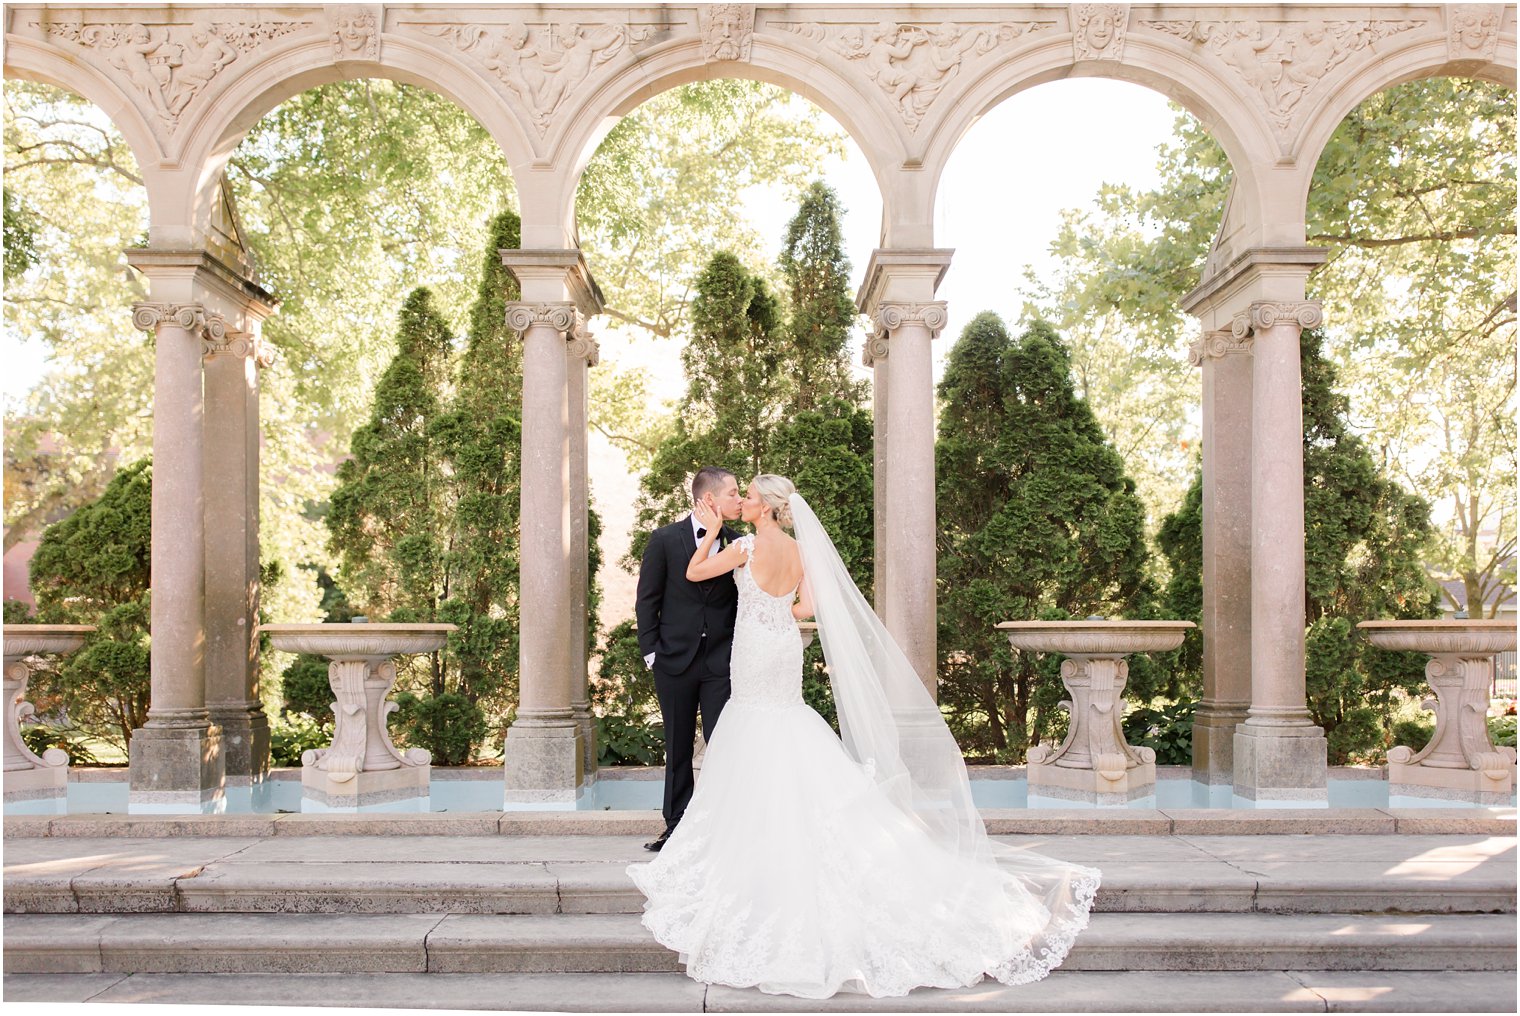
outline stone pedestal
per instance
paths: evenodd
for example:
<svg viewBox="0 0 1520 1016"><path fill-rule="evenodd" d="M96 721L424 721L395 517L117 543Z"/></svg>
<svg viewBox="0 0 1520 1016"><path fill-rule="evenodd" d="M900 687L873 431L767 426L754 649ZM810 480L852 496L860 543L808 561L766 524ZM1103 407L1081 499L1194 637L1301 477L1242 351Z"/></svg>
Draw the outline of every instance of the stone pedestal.
<svg viewBox="0 0 1520 1016"><path fill-rule="evenodd" d="M454 625L430 623L264 625L259 631L270 635L273 647L284 651L314 653L329 658L329 682L335 697L333 742L328 748L307 750L302 757L302 811L428 811L430 798L431 754L423 748L397 749L388 733L387 718L398 707L387 699L396 678L395 656L427 653L442 648Z"/></svg>
<svg viewBox="0 0 1520 1016"><path fill-rule="evenodd" d="M1132 652L1165 651L1178 647L1192 622L1154 621L1096 621L1006 622L996 627L1006 632L1014 650L1065 653L1060 674L1071 698L1064 704L1071 714L1067 734L1060 746L1049 743L1033 746L1028 753L1027 775L1031 807L1042 797L1052 803L1100 806L1122 806L1154 797L1156 777L1154 749L1127 745L1122 727L1128 666L1123 657Z"/></svg>
<svg viewBox="0 0 1520 1016"><path fill-rule="evenodd" d="M219 813L225 809L223 760L220 729L211 724L205 711L184 715L179 725L156 725L159 721L151 718L147 725L134 731L129 746L130 774L128 808L129 814Z"/></svg>
<svg viewBox="0 0 1520 1016"><path fill-rule="evenodd" d="M1435 713L1436 724L1430 742L1418 752L1401 745L1388 751L1389 798L1408 797L1453 801L1477 805L1505 805L1511 802L1516 786L1516 749L1493 746L1486 724L1496 653L1515 650L1517 633L1512 621L1456 620L1452 621L1366 622L1358 626L1373 644L1388 649L1423 651L1431 655L1425 673L1435 696L1422 704Z"/></svg>
<svg viewBox="0 0 1520 1016"><path fill-rule="evenodd" d="M581 792L584 775L584 747L581 737L581 727L567 709L563 717L525 717L520 714L509 730L504 745L504 805L508 810L545 809L574 809Z"/></svg>
<svg viewBox="0 0 1520 1016"><path fill-rule="evenodd" d="M1321 729L1314 725L1294 724L1274 728L1247 723L1238 725L1233 741L1234 763L1234 797L1259 807L1328 807L1327 741Z"/></svg>
<svg viewBox="0 0 1520 1016"><path fill-rule="evenodd" d="M33 668L28 658L45 653L64 655L80 648L88 634L96 630L94 626L74 625L23 625L4 625L4 766L3 789L5 810L12 812L63 814L66 810L68 775L68 755L62 750L52 746L39 755L28 747L21 735L20 724L35 717L34 706L25 700Z"/></svg>

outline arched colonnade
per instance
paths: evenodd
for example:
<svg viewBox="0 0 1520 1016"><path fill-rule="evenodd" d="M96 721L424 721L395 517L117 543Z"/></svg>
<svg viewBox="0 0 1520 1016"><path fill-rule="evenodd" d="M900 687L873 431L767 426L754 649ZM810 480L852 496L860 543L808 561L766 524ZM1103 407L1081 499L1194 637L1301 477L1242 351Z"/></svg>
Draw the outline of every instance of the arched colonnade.
<svg viewBox="0 0 1520 1016"><path fill-rule="evenodd" d="M1067 76L1106 76L1148 85L1182 104L1211 130L1229 155L1236 184L1202 282L1184 301L1201 326L1192 354L1204 378L1205 690L1194 737L1197 776L1253 799L1325 799L1325 742L1305 706L1302 450L1298 333L1322 318L1304 283L1326 252L1305 244L1305 202L1319 152L1342 119L1374 92L1417 77L1460 74L1515 86L1516 13L1506 5L1211 6L1096 4L940 7L823 5L739 4L633 7L339 5L63 7L25 4L5 7L5 76L49 82L95 102L119 128L139 160L150 202L149 244L126 255L150 279L151 301L131 309L135 327L155 331L152 710L133 740L131 799L134 810L196 811L211 807L226 785L259 781L267 764L267 725L256 696L258 573L258 372L269 367L258 332L276 304L227 248L221 170L246 131L277 103L319 83L385 76L443 93L477 118L504 150L520 196L523 249L502 252L523 290L508 316L524 342L521 701L506 743L506 801L568 805L595 769L585 688L584 634L587 374L597 350L586 324L601 308L576 240L574 195L581 170L612 123L643 100L678 84L714 77L756 78L794 90L836 117L864 152L884 195L881 239L859 287L858 306L870 318L877 438L878 609L927 682L935 672L935 522L931 346L947 318L936 291L954 252L934 246L935 188L957 142L983 113L1021 89ZM1040 195L987 195L1013 208Z"/></svg>

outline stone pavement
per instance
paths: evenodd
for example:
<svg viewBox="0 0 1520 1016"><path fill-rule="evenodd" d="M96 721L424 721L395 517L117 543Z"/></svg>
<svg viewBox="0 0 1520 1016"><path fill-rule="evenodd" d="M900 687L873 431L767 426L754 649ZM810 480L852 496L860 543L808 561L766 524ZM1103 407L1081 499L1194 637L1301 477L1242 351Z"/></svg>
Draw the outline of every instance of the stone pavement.
<svg viewBox="0 0 1520 1016"><path fill-rule="evenodd" d="M1515 1011L1515 840L1511 823L1507 835L1348 834L1344 835L1003 835L1007 842L1103 869L1104 881L1091 925L1062 969L1041 983L1012 989L989 983L957 992L923 991L895 1001L844 995L823 1004L692 983L637 920L642 901L623 872L626 863L647 858L638 835L436 835L439 825L349 826L380 832L295 835L291 829L218 828L255 835L140 835L178 820L133 820L115 827L62 823L33 836L8 819L5 849L5 1000L76 1000L615 1011Z"/></svg>

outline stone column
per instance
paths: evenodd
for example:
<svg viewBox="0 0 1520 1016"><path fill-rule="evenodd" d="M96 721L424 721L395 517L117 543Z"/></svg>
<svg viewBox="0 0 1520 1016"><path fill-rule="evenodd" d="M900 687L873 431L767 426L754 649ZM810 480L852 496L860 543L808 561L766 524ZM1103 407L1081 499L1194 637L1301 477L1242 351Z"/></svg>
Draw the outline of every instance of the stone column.
<svg viewBox="0 0 1520 1016"><path fill-rule="evenodd" d="M1193 726L1193 778L1210 786L1234 783L1234 728L1245 719L1251 699L1251 587L1251 337L1238 338L1228 329L1208 332L1191 348L1191 363L1202 368L1203 400L1202 598L1203 694Z"/></svg>
<svg viewBox="0 0 1520 1016"><path fill-rule="evenodd" d="M892 391L882 415L890 438L883 457L886 475L880 504L889 575L876 595L884 623L932 694L936 688L937 660L936 656L937 570L934 439L935 429L931 344L948 319L944 302L878 304L874 313L875 333L870 345L873 360L891 359Z"/></svg>
<svg viewBox="0 0 1520 1016"><path fill-rule="evenodd" d="M582 784L584 753L579 726L572 707L573 667L572 524L571 447L567 339L577 322L574 302L508 303L508 324L522 335L523 374L520 571L520 622L519 707L503 748L506 803L573 805Z"/></svg>
<svg viewBox="0 0 1520 1016"><path fill-rule="evenodd" d="M134 730L130 746L129 812L193 812L219 810L223 804L223 761L220 729L212 724L207 708L203 676L206 647L203 614L205 579L202 341L224 341L226 323L197 304L142 303L134 307L133 325L155 335L151 565L151 703L145 727Z"/></svg>
<svg viewBox="0 0 1520 1016"><path fill-rule="evenodd" d="M204 344L204 388L207 405L204 426L205 621L206 637L205 672L206 702L212 722L221 729L226 785L230 792L251 795L260 789L269 769L270 727L259 697L258 618L260 592L259 523L259 369L270 365L270 352L253 333L227 332L219 341L208 338Z"/></svg>
<svg viewBox="0 0 1520 1016"><path fill-rule="evenodd" d="M1322 729L1314 725L1307 710L1305 684L1305 527L1304 523L1300 332L1321 322L1320 305L1302 301L1257 301L1233 322L1235 340L1252 340L1251 473L1251 704L1234 737L1234 794L1253 801L1310 804L1327 803L1327 745Z"/></svg>
<svg viewBox="0 0 1520 1016"><path fill-rule="evenodd" d="M583 322L578 322L567 345L567 405L569 417L569 477L571 514L570 567L570 651L571 705L583 745L583 772L587 782L594 780L597 764L595 725L589 702L588 646L590 621L588 615L590 582L595 578L589 573L589 507L590 503L588 423L589 399L589 369L599 363L599 346Z"/></svg>
<svg viewBox="0 0 1520 1016"><path fill-rule="evenodd" d="M891 529L886 524L886 481L888 465L889 374L888 343L874 334L868 341L862 357L864 366L872 369L873 467L873 605L878 614L884 614L883 592L889 584L890 556L887 545Z"/></svg>

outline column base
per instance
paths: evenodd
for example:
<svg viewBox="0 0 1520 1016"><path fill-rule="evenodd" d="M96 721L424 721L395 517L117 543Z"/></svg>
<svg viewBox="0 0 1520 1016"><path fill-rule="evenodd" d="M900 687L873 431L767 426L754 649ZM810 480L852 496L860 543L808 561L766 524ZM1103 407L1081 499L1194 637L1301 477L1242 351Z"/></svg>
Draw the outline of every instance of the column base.
<svg viewBox="0 0 1520 1016"><path fill-rule="evenodd" d="M301 812L306 813L409 812L426 812L430 810L430 764L361 772L344 781L334 780L328 772L313 766L303 766Z"/></svg>
<svg viewBox="0 0 1520 1016"><path fill-rule="evenodd" d="M561 720L518 719L507 732L503 754L504 776L504 806L512 811L527 808L573 809L583 789L584 749L580 727L572 716Z"/></svg>
<svg viewBox="0 0 1520 1016"><path fill-rule="evenodd" d="M584 785L589 786L596 781L598 766L598 752L595 717L588 708L583 710L576 706L574 715L582 745L582 772Z"/></svg>
<svg viewBox="0 0 1520 1016"><path fill-rule="evenodd" d="M130 744L128 814L179 814L218 813L224 810L224 772L220 728L213 726L161 727L145 726L134 731Z"/></svg>
<svg viewBox="0 0 1520 1016"><path fill-rule="evenodd" d="M1259 807L1328 807L1327 741L1321 729L1313 725L1256 727L1247 722L1237 728L1233 738L1233 793L1236 798Z"/></svg>
<svg viewBox="0 0 1520 1016"><path fill-rule="evenodd" d="M1062 805L1125 806L1155 796L1156 769L1152 762L1128 768L1116 779L1111 779L1098 770L1065 767L1058 765L1032 763L1027 766L1028 794L1032 807L1037 797Z"/></svg>
<svg viewBox="0 0 1520 1016"><path fill-rule="evenodd" d="M212 723L221 729L226 787L248 787L261 782L267 776L270 756L270 726L268 718L261 705L254 704L247 707L209 710Z"/></svg>
<svg viewBox="0 0 1520 1016"><path fill-rule="evenodd" d="M1236 727L1246 719L1247 711L1245 707L1237 709L1212 709L1201 705L1194 718L1192 764L1194 780L1208 786L1228 785L1234 782L1234 738Z"/></svg>
<svg viewBox="0 0 1520 1016"><path fill-rule="evenodd" d="M4 812L12 814L66 814L68 765L11 770L5 771L3 778Z"/></svg>
<svg viewBox="0 0 1520 1016"><path fill-rule="evenodd" d="M1516 783L1516 770L1513 763L1505 769L1483 770L1439 768L1390 762L1388 768L1390 805L1395 807L1394 799L1398 797L1418 798L1423 800L1448 801L1485 806L1505 806L1513 803Z"/></svg>

